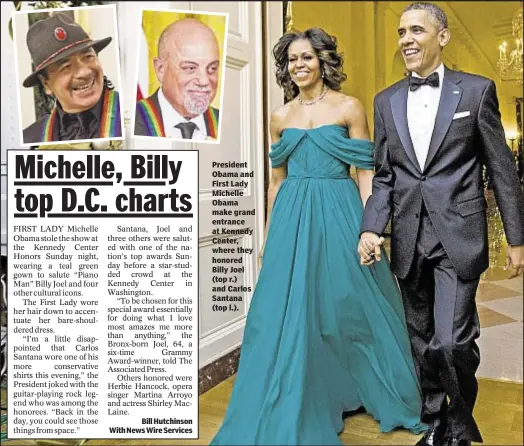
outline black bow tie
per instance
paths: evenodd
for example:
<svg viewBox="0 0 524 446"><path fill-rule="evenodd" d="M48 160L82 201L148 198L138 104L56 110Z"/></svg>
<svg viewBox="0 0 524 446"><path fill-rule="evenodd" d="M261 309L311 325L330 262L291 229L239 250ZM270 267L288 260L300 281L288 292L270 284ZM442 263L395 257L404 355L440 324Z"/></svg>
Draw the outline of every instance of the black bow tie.
<svg viewBox="0 0 524 446"><path fill-rule="evenodd" d="M435 72L426 78L413 77L415 76L411 75L409 79L409 85L410 91L415 91L423 85L428 85L432 87L439 87L439 76L438 72Z"/></svg>

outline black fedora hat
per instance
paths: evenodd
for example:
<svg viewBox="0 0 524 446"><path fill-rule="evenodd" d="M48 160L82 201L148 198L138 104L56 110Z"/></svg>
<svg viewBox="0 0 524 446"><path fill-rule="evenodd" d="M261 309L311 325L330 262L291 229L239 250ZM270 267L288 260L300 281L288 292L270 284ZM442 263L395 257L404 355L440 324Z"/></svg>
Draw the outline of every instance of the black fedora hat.
<svg viewBox="0 0 524 446"><path fill-rule="evenodd" d="M32 87L38 84L38 73L53 63L58 61L86 48L92 47L97 53L107 46L111 41L111 37L93 41L80 25L63 13L54 13L53 15L32 25L27 32L27 44L33 64L34 69L33 73L26 78L23 83L23 87Z"/></svg>

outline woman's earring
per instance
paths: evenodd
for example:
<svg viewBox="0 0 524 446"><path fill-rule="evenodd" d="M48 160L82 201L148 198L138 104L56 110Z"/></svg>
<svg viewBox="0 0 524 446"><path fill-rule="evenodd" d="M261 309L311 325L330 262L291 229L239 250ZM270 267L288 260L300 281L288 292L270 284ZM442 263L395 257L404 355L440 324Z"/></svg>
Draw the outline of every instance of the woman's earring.
<svg viewBox="0 0 524 446"><path fill-rule="evenodd" d="M324 72L323 70L321 76L323 79L325 77Z"/></svg>

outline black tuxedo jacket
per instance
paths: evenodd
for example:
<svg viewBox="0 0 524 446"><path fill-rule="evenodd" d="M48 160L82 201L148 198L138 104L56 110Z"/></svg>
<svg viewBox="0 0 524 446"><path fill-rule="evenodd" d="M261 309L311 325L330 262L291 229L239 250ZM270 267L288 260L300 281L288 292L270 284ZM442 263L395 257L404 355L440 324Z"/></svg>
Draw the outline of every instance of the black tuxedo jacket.
<svg viewBox="0 0 524 446"><path fill-rule="evenodd" d="M459 277L466 280L478 277L488 267L488 248L486 211L486 202L483 194L482 165L486 164L493 183L496 200L501 213L507 240L510 245L524 245L524 200L512 154L505 141L494 81L479 76L445 69L439 106L425 166L421 169L415 154L407 124L407 103L409 80L405 78L377 95L374 108L375 123L374 134L376 175L373 180L372 194L366 204L361 230L382 234L392 218L391 269L401 279L407 277L413 258L420 220L421 207L424 203L441 242Z"/></svg>
<svg viewBox="0 0 524 446"><path fill-rule="evenodd" d="M134 135L147 136L153 136L149 134L148 128L141 114L138 109L138 104L135 113L135 130ZM155 108L158 113L158 116L162 117L162 115L158 99L158 89L150 98ZM206 127L206 132L209 137L211 135L211 131L212 123L210 123L206 113L204 113L204 119ZM219 110L212 107L209 108L216 118L217 124L219 121Z"/></svg>

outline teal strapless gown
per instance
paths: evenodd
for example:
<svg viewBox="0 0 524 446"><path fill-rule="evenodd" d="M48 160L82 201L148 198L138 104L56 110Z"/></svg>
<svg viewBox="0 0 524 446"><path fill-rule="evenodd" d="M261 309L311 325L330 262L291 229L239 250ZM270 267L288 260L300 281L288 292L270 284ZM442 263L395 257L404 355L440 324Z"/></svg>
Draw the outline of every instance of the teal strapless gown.
<svg viewBox="0 0 524 446"><path fill-rule="evenodd" d="M247 319L238 372L224 423L211 444L220 445L330 445L341 444L338 435L343 429L342 413L363 406L379 423L383 432L402 426L418 434L427 427L420 422L421 399L409 343L401 298L387 261L383 260L372 267L361 266L357 248L363 207L357 186L348 175L348 164L372 170L372 142L347 138L347 129L336 124L312 129L286 128L280 141L272 146L270 157L274 168L287 162L288 177L280 186L273 208L262 267Z"/></svg>

